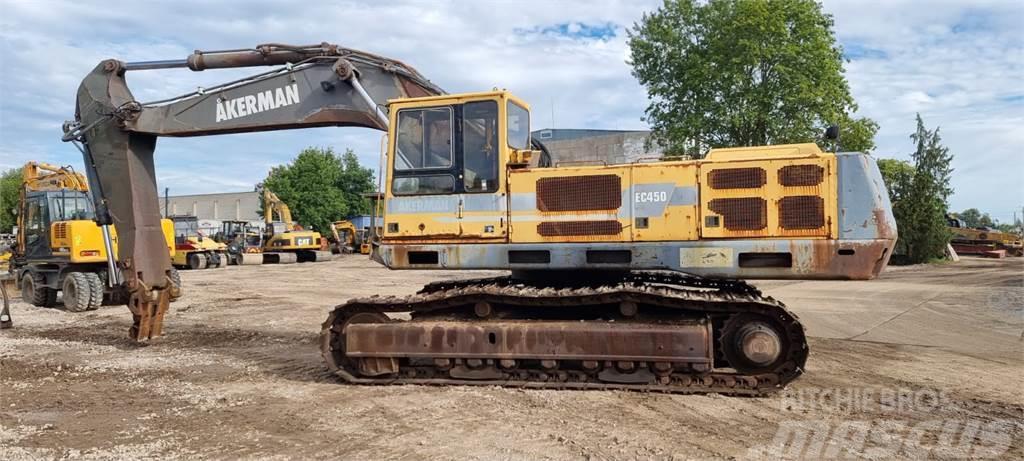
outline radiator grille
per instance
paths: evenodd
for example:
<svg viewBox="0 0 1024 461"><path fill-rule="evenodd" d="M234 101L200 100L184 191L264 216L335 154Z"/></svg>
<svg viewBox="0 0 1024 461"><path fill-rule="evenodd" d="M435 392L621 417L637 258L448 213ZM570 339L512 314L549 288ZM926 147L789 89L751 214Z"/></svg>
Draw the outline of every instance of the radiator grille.
<svg viewBox="0 0 1024 461"><path fill-rule="evenodd" d="M538 234L545 237L562 236L581 236L604 235L616 235L622 232L621 222L608 220L610 221L575 221L553 222L543 222L538 225L537 230Z"/></svg>
<svg viewBox="0 0 1024 461"><path fill-rule="evenodd" d="M821 183L824 177L824 168L817 165L791 165L779 169L779 184L789 187L794 186L815 186Z"/></svg>
<svg viewBox="0 0 1024 461"><path fill-rule="evenodd" d="M709 186L713 189L735 189L758 188L762 187L766 182L766 171L762 168L731 168L727 169L716 169L709 172L708 177Z"/></svg>
<svg viewBox="0 0 1024 461"><path fill-rule="evenodd" d="M54 225L54 239L67 239L67 223L63 222L59 222Z"/></svg>
<svg viewBox="0 0 1024 461"><path fill-rule="evenodd" d="M817 196L789 196L781 199L779 203L779 217L780 227L787 230L802 229L818 229L825 225L824 210L824 202L822 198Z"/></svg>
<svg viewBox="0 0 1024 461"><path fill-rule="evenodd" d="M621 178L616 175L588 175L581 176L544 178L537 181L536 205L538 210L545 212L603 210L619 209L621 205ZM591 235L589 234L571 234L575 235Z"/></svg>
<svg viewBox="0 0 1024 461"><path fill-rule="evenodd" d="M724 228L731 231L740 230L760 230L767 227L767 209L765 200L757 197L748 197L744 198L719 198L711 200L708 208L713 212L722 216Z"/></svg>

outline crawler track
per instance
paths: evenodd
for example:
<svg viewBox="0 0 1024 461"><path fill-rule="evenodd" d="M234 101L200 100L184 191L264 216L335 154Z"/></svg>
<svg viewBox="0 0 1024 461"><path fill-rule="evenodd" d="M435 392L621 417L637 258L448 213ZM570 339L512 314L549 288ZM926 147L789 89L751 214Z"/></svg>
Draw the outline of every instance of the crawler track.
<svg viewBox="0 0 1024 461"><path fill-rule="evenodd" d="M323 325L320 348L330 370L347 382L363 384L423 384L494 385L535 388L580 389L616 389L681 393L717 393L733 395L764 395L782 388L802 373L808 352L803 326L783 304L762 294L751 285L737 281L719 281L666 272L636 272L611 281L583 283L548 283L501 277L432 283L412 296L379 296L353 299L333 310ZM412 319L405 322L450 322L447 324L493 326L516 322L538 324L545 322L602 322L607 324L668 327L701 325L711 334L714 359L710 369L649 361L596 361L531 359L507 360L494 359L424 358L395 357L392 372L376 375L364 373L360 359L346 355L345 328L351 323L397 323L383 314L395 312L412 312ZM777 358L762 366L745 363L732 338L754 320L776 332L780 346ZM476 306L488 306L486 316L474 310Z"/></svg>

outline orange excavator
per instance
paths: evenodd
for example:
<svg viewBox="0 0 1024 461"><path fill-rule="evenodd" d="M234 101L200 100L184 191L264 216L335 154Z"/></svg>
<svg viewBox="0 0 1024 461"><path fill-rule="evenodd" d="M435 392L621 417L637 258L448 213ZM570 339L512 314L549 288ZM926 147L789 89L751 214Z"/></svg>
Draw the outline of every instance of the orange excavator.
<svg viewBox="0 0 1024 461"><path fill-rule="evenodd" d="M132 337L142 341L160 336L169 297L169 267L159 219L153 160L157 137L196 136L327 126L364 127L388 132L383 181L383 228L375 240L373 258L390 269L490 269L511 271L507 276L433 283L408 296L380 296L348 300L330 312L321 332L321 350L328 369L348 383L480 384L548 388L657 390L666 392L759 395L775 391L801 374L809 351L802 324L780 301L764 296L743 278L867 279L885 268L897 234L886 191L874 161L864 153L825 153L813 144L715 149L703 160L592 166L552 167L546 147L530 137L529 105L504 90L449 95L403 62L323 42L309 47L269 44L247 49L194 53L184 60L127 63L112 59L101 62L80 84L75 121L65 124L65 139L80 145L96 197L97 223L116 224L122 237L116 265L123 274L133 318ZM211 88L146 104L135 100L124 78L131 72L185 67L194 71L272 65L270 70ZM391 317L393 312L410 312L409 321Z"/></svg>

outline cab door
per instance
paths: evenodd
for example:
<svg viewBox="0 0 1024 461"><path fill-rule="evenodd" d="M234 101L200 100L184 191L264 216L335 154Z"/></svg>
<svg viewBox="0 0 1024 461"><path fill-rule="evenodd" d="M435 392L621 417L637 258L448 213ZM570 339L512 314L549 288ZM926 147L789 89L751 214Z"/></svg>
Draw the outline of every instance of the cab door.
<svg viewBox="0 0 1024 461"><path fill-rule="evenodd" d="M50 222L46 196L42 193L30 194L26 197L26 216L24 222L24 229L18 230L24 234L24 254L26 258L31 259L47 258L52 256L52 250L50 244Z"/></svg>
<svg viewBox="0 0 1024 461"><path fill-rule="evenodd" d="M386 194L384 238L402 238L414 240L448 240L457 238L502 239L507 236L506 199L502 191L502 178L499 173L502 148L499 127L499 106L494 99L461 103L399 109L396 115L395 134L389 157L389 185Z"/></svg>
<svg viewBox="0 0 1024 461"><path fill-rule="evenodd" d="M505 239L507 235L507 201L504 191L501 158L506 149L501 134L498 102L493 99L463 103L457 112L459 122L458 137L456 145L461 153L458 163L459 173L457 177L459 194L458 224L460 236L475 239Z"/></svg>

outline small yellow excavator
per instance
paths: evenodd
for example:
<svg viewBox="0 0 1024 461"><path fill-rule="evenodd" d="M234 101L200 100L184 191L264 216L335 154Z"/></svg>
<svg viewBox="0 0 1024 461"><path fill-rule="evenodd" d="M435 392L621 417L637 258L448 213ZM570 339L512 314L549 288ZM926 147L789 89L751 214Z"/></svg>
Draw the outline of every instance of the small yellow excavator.
<svg viewBox="0 0 1024 461"><path fill-rule="evenodd" d="M361 254L369 254L371 249L368 237L369 232L368 229L357 229L353 223L347 220L334 221L331 228L333 236L333 240L331 246L332 253L354 253L358 251Z"/></svg>
<svg viewBox="0 0 1024 461"><path fill-rule="evenodd" d="M266 226L263 250L263 263L284 264L299 262L319 262L331 260L333 256L330 251L321 251L321 236L318 232L302 230L296 226L292 219L290 209L275 193L263 187L264 213ZM276 213L278 220L273 220Z"/></svg>
<svg viewBox="0 0 1024 461"><path fill-rule="evenodd" d="M70 168L29 161L23 168L23 176L19 199L17 220L19 231L10 261L9 271L17 282L24 302L43 307L56 306L58 292L62 292L65 309L74 312L97 309L102 303L125 303L129 297L119 283L120 268L108 265L107 253L117 254L117 232L113 226L97 226L88 184L82 174L75 172ZM180 279L173 267L168 273L173 285L172 300L181 295ZM173 241L172 222L162 218L160 225L166 242ZM175 256L175 246L166 244L166 255ZM110 246L105 244L104 235L109 235Z"/></svg>

